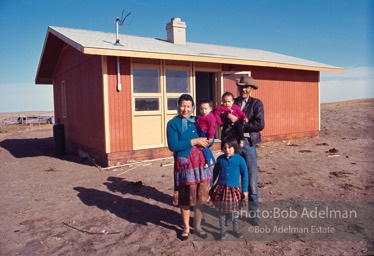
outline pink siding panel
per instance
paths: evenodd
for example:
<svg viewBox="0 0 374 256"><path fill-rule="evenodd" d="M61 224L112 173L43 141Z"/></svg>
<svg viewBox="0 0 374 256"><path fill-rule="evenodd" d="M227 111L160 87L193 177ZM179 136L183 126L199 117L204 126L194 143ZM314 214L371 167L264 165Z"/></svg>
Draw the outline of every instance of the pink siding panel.
<svg viewBox="0 0 374 256"><path fill-rule="evenodd" d="M252 77L258 81L260 85L259 89L253 91L252 96L261 99L264 105L265 115L265 128L261 135L265 136L269 136L305 133L318 131L319 127L319 97L318 91L319 75L318 71L306 71L259 67L241 67L237 70L247 70L251 71ZM234 82L225 82L224 90L231 91L234 95L238 95L236 86Z"/></svg>
<svg viewBox="0 0 374 256"><path fill-rule="evenodd" d="M84 55L71 47L67 47L62 53L54 80L55 100L55 106L56 118L60 118L65 127L65 136L67 140L77 144L84 145L92 149L105 152L104 122L103 99L101 61L101 56ZM63 118L61 114L61 88L60 83L65 79L66 87L67 113L67 117Z"/></svg>
<svg viewBox="0 0 374 256"><path fill-rule="evenodd" d="M117 63L116 65L117 57L108 57L108 79L109 113L110 142L111 140L110 152L117 152L132 150L132 115L131 108L132 104L131 93L130 62L129 58L120 58L121 68L121 78L122 90L117 92Z"/></svg>

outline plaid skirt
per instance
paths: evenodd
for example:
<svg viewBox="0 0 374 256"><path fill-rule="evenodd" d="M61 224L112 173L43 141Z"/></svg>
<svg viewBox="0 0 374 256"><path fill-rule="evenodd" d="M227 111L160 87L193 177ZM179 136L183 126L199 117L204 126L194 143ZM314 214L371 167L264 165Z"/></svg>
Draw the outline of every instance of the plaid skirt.
<svg viewBox="0 0 374 256"><path fill-rule="evenodd" d="M231 187L217 184L213 186L213 187L210 191L211 205L216 209L221 212L226 213L230 213L235 211L239 211L239 204L241 200L241 192L239 187Z"/></svg>

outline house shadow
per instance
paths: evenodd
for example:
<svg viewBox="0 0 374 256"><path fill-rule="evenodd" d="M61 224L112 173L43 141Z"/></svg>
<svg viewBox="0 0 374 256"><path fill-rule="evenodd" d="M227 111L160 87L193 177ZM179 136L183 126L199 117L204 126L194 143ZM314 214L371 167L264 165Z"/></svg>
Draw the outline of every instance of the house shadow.
<svg viewBox="0 0 374 256"><path fill-rule="evenodd" d="M55 157L54 143L53 136L48 138L38 138L16 139L6 139L0 142L0 146L6 150L15 157L18 158L32 157L41 156L48 156Z"/></svg>
<svg viewBox="0 0 374 256"><path fill-rule="evenodd" d="M98 190L96 189L80 187L73 188L78 192L78 196L82 202L88 206L95 206L103 210L107 210L118 217L130 222L146 226L150 223L164 227L173 230L177 233L180 232L179 226L180 222L180 215L175 211L151 204L146 203L135 199L125 198L103 191Z"/></svg>
<svg viewBox="0 0 374 256"><path fill-rule="evenodd" d="M158 190L154 187L146 185L141 181L134 182L125 180L124 178L114 177L108 177L107 182L104 183L110 191L115 192L119 192L123 194L129 194L134 195L141 196L148 199L152 199L156 201L170 205L172 205L172 201L173 199L171 195L162 192Z"/></svg>
<svg viewBox="0 0 374 256"><path fill-rule="evenodd" d="M83 159L77 155L71 154L57 155L55 150L54 137L49 137L47 138L35 138L13 139L6 139L0 142L0 148L7 150L10 154L16 158L25 158L32 157L45 156L52 157L58 159L85 165L93 166L93 164L86 159Z"/></svg>

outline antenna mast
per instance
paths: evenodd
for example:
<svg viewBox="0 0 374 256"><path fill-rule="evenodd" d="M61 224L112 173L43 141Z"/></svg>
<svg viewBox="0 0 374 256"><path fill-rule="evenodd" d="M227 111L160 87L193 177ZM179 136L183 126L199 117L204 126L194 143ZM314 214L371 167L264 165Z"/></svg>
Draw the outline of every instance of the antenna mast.
<svg viewBox="0 0 374 256"><path fill-rule="evenodd" d="M122 26L127 17L131 15L131 12L127 13L128 14L124 17L123 17L125 9L122 12L121 19L117 17L115 21L116 25L116 40L115 45L120 45L119 34L119 25L121 25Z"/></svg>

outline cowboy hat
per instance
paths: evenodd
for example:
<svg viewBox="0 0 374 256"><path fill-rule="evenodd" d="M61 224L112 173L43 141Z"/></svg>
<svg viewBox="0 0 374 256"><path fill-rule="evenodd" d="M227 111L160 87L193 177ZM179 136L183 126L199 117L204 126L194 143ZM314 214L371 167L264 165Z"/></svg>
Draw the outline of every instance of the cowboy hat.
<svg viewBox="0 0 374 256"><path fill-rule="evenodd" d="M252 77L248 76L241 76L240 81L235 84L238 86L245 87L249 87L248 86L255 88L253 89L258 89L259 87L259 85Z"/></svg>

